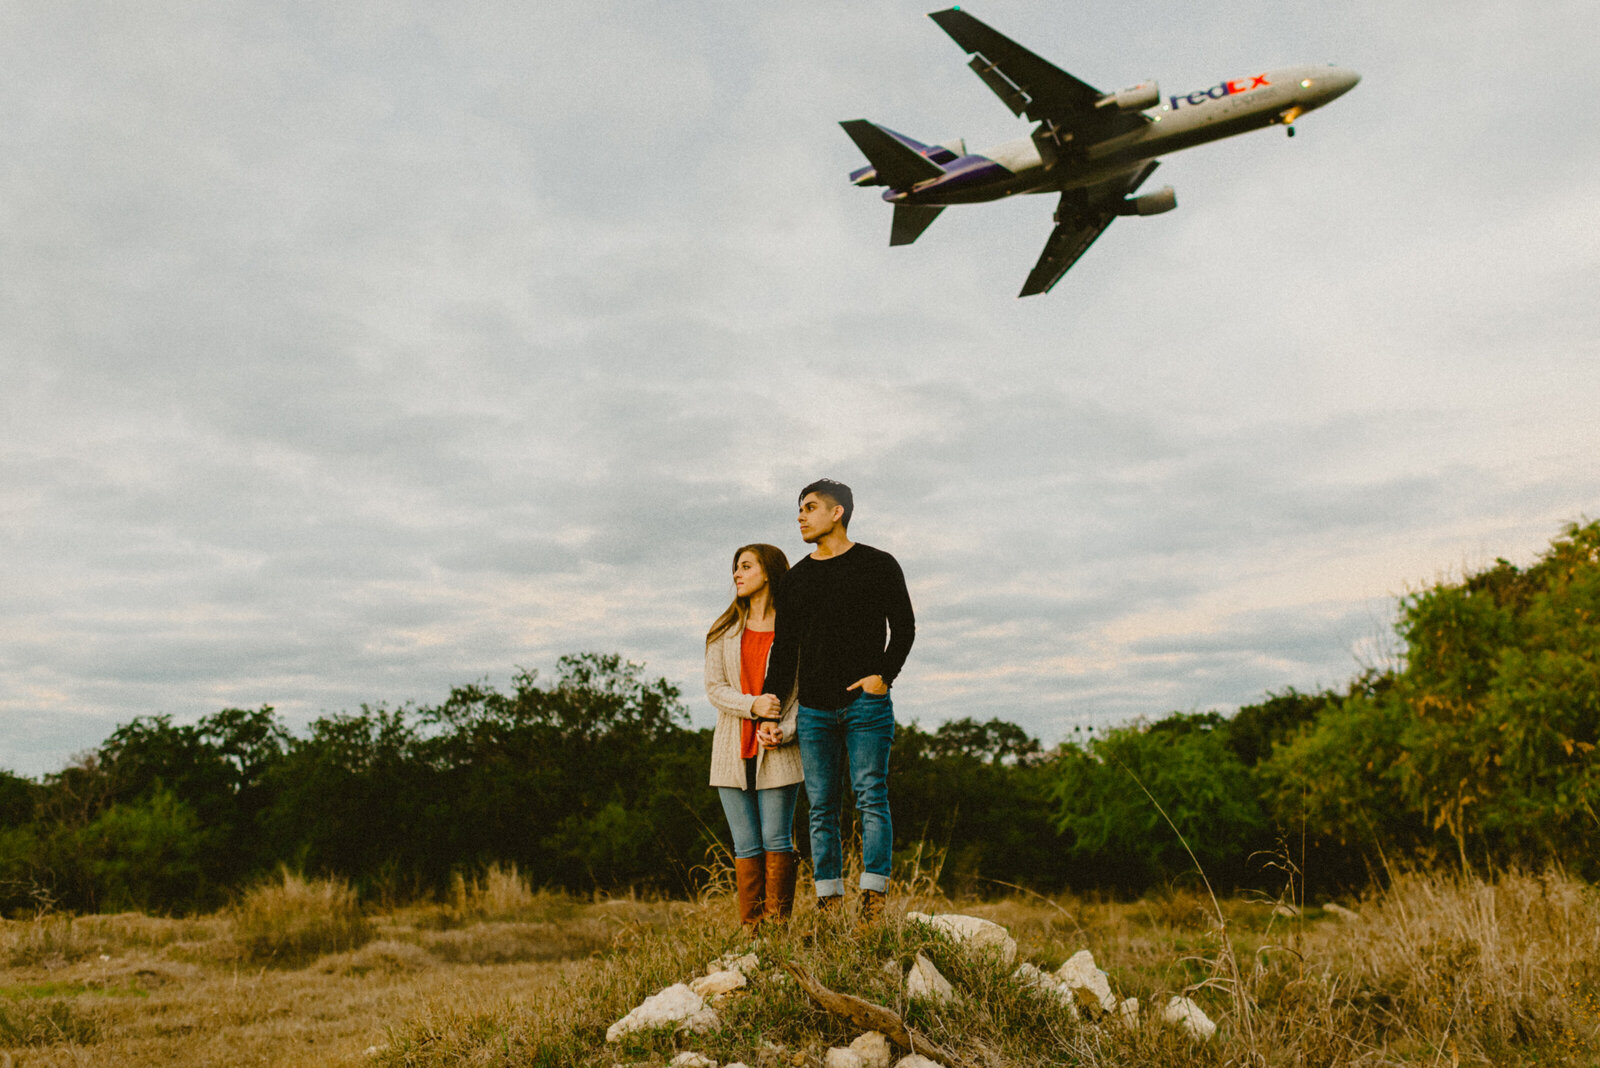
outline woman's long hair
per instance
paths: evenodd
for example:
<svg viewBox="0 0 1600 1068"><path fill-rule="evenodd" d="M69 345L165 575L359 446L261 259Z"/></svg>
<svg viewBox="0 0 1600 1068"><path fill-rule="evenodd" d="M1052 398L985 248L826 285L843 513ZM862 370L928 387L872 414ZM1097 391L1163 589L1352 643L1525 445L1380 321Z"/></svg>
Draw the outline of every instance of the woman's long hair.
<svg viewBox="0 0 1600 1068"><path fill-rule="evenodd" d="M735 551L731 570L737 568L740 556L747 552L752 553L765 574L768 585L769 597L773 596L780 581L789 568L787 557L779 547L763 543L744 545ZM708 645L720 638L731 629L745 627L749 614L749 597L735 597L726 611L720 615L709 630L706 640Z"/></svg>

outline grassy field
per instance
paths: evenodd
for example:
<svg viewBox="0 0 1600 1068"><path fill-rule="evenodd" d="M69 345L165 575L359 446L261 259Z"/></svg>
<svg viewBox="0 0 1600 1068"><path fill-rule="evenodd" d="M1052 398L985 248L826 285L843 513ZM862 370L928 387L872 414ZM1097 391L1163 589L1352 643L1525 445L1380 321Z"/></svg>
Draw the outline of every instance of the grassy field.
<svg viewBox="0 0 1600 1068"><path fill-rule="evenodd" d="M847 1044L859 1030L813 1006L779 965L797 963L831 987L888 1006L970 1065L1600 1065L1600 893L1557 872L1503 875L1493 881L1414 873L1350 905L1359 919L1313 908L1285 917L1268 901L1230 898L1216 907L1205 893L1179 889L1131 903L1018 895L996 901L952 903L926 891L896 894L884 925L867 932L819 919L805 904L787 931L765 938L753 983L720 1006L721 1029L694 1038L660 1031L607 1046L604 1029L649 994L701 972L712 957L748 947L731 924L731 902L715 891L699 902L587 902L529 890L513 871L459 884L450 901L366 914L339 884L283 876L218 915L182 920L129 915L8 920L0 931L0 1065L662 1065L681 1048L751 1065L818 1066L828 1046ZM970 953L902 917L909 908L983 915L1006 926L1019 943L1018 958L1052 969L1078 949L1090 948L1120 997L1137 997L1147 1010L1141 1029L1077 1020L1070 1010L1013 982L1010 968ZM934 961L960 994L944 1008L906 1002L898 976L919 951ZM1148 1009L1186 992L1221 1025L1216 1037L1202 1044L1155 1022Z"/></svg>

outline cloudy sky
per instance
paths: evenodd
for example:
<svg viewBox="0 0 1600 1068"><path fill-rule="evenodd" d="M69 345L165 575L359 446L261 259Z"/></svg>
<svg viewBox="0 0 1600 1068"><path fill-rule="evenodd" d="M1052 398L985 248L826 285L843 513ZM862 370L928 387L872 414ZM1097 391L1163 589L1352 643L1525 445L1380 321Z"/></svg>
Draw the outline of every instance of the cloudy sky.
<svg viewBox="0 0 1600 1068"><path fill-rule="evenodd" d="M712 722L700 685L701 634L728 599L732 548L767 539L795 554L794 491L822 474L856 487L854 536L900 557L919 613L919 637L896 697L902 720L1004 716L1053 743L1076 726L1249 702L1270 689L1340 685L1365 665L1390 662L1395 595L1503 556L1526 564L1570 521L1600 515L1600 142L1595 4L1424 0L1310 5L990 1L970 11L1106 90L1154 76L1172 93L1297 62L1339 62L1363 73L1358 89L1300 123L1169 156L1155 182L1178 188L1178 212L1119 221L1050 296L1015 299L1051 225L1046 197L948 211L914 247L888 249L889 207L844 179L861 161L836 121L864 116L928 141L964 136L973 149L1025 133L917 4L701 2L104 4L25 0L0 10L0 768L46 774L135 716L274 704L293 725L365 703L437 702L455 685L553 665L564 652L615 650L682 685L697 725Z"/></svg>

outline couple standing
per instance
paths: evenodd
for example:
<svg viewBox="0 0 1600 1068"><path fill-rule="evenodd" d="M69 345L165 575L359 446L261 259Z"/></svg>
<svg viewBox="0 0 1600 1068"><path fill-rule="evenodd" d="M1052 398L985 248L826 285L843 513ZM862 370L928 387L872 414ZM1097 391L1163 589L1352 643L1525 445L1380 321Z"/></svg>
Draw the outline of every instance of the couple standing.
<svg viewBox="0 0 1600 1068"><path fill-rule="evenodd" d="M718 789L733 837L739 920L751 930L763 919L785 920L792 909L797 865L790 832L800 784L804 783L810 808L810 838L819 911L837 911L844 897L841 802L847 772L862 826L861 922L870 924L881 914L893 856L887 770L895 719L889 691L913 644L915 619L901 568L890 554L847 538L854 498L848 485L825 479L807 485L798 496L801 539L815 548L792 568L780 548L762 543L741 547L733 559L735 599L706 635L706 691L719 716L713 739L710 784Z"/></svg>

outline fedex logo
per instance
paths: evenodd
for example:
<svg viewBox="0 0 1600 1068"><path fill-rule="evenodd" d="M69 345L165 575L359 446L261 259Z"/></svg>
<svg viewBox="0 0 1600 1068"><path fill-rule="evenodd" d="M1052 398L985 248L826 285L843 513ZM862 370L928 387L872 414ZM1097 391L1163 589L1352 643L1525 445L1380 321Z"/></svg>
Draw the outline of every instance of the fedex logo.
<svg viewBox="0 0 1600 1068"><path fill-rule="evenodd" d="M1169 99L1172 110L1178 110L1181 102L1185 102L1190 106L1197 106L1211 99L1222 99L1228 96L1246 92L1254 89L1271 85L1266 76L1262 74L1253 76L1247 85L1244 80L1225 81L1216 86L1184 95L1173 95Z"/></svg>

